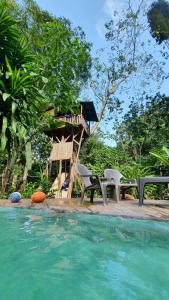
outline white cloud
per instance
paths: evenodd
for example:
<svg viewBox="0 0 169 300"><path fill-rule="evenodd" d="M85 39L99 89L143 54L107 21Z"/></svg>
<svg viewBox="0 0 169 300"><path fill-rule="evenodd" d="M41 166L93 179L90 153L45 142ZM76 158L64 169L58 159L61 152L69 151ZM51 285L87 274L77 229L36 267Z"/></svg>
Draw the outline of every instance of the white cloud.
<svg viewBox="0 0 169 300"><path fill-rule="evenodd" d="M97 23L96 26L96 30L100 38L103 39L105 36L105 28L104 23L105 25L105 20L104 19L100 19Z"/></svg>
<svg viewBox="0 0 169 300"><path fill-rule="evenodd" d="M96 25L96 30L100 38L103 39L105 38L105 34L106 30L104 25L108 20L109 22L110 17L113 18L114 21L117 21L119 18L121 12L123 8L124 1L122 0L106 0L102 1L104 2L102 9L102 16L98 21ZM115 12L118 12L118 14L115 14Z"/></svg>
<svg viewBox="0 0 169 300"><path fill-rule="evenodd" d="M113 15L114 17L114 13L115 11L120 12L122 10L122 6L119 0L105 0L104 5L104 12L108 15L112 17Z"/></svg>

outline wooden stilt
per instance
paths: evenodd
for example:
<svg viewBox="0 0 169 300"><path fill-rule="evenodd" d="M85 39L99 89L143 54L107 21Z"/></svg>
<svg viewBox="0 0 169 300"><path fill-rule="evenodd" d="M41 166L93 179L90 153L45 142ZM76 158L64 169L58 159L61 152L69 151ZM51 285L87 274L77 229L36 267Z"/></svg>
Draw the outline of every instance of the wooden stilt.
<svg viewBox="0 0 169 300"><path fill-rule="evenodd" d="M70 200L72 196L73 184L76 172L75 171L75 164L77 163L79 156L81 146L83 138L84 131L84 127L81 133L80 140L78 144L77 154L74 152L72 156L71 165L70 176L70 180L68 190L67 198ZM74 138L73 136L73 140L75 140Z"/></svg>
<svg viewBox="0 0 169 300"><path fill-rule="evenodd" d="M62 167L62 160L60 160L59 163L59 168L58 181L58 187L60 191L61 188L61 181Z"/></svg>
<svg viewBox="0 0 169 300"><path fill-rule="evenodd" d="M48 179L51 178L51 172L52 166L52 162L53 161L49 160L49 164L48 173Z"/></svg>

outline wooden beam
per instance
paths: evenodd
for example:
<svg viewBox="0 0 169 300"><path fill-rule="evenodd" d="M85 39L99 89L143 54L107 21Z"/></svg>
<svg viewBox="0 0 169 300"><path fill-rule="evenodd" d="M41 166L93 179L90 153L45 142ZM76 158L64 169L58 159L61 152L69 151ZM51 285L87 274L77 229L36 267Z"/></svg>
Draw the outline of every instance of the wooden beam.
<svg viewBox="0 0 169 300"><path fill-rule="evenodd" d="M77 162L79 155L82 142L83 138L84 131L84 127L81 133L79 144L78 152L77 153L76 162Z"/></svg>
<svg viewBox="0 0 169 300"><path fill-rule="evenodd" d="M70 180L68 189L67 198L70 200L72 196L73 185L74 179L76 175L75 169L75 165L77 162L79 156L82 140L83 140L84 128L83 129L81 133L79 144L79 145L76 157L74 157L74 160L72 157L72 164L70 172Z"/></svg>
<svg viewBox="0 0 169 300"><path fill-rule="evenodd" d="M73 141L79 146L79 142L78 142L74 139Z"/></svg>
<svg viewBox="0 0 169 300"><path fill-rule="evenodd" d="M55 136L58 142L60 143L62 141L60 140L59 139L57 136Z"/></svg>
<svg viewBox="0 0 169 300"><path fill-rule="evenodd" d="M59 168L58 181L58 187L60 191L61 188L61 181L62 167L62 160L60 160L59 163Z"/></svg>
<svg viewBox="0 0 169 300"><path fill-rule="evenodd" d="M65 142L68 140L71 135L69 135L65 140Z"/></svg>
<svg viewBox="0 0 169 300"><path fill-rule="evenodd" d="M72 141L79 135L77 134L73 134L72 139Z"/></svg>

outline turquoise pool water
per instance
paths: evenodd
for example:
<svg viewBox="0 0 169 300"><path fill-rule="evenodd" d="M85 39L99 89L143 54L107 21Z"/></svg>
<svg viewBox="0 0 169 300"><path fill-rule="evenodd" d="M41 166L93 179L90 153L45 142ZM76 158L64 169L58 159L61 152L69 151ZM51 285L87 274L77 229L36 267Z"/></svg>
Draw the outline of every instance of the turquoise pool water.
<svg viewBox="0 0 169 300"><path fill-rule="evenodd" d="M62 300L84 300L141 299L151 300L160 299L169 299L169 222L141 221L92 215L72 214L53 214L43 211L37 211L2 208L0 214L0 300L51 300L55 299Z"/></svg>

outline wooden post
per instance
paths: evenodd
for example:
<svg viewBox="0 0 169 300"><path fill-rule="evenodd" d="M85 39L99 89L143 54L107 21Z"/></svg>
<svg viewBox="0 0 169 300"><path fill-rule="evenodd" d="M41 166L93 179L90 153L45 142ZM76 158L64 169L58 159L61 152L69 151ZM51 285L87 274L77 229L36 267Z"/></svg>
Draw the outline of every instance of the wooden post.
<svg viewBox="0 0 169 300"><path fill-rule="evenodd" d="M60 191L61 188L61 181L62 167L62 160L60 160L59 163L59 168L58 181L58 187Z"/></svg>
<svg viewBox="0 0 169 300"><path fill-rule="evenodd" d="M49 165L47 160L46 167L46 177L48 181L49 179Z"/></svg>
<svg viewBox="0 0 169 300"><path fill-rule="evenodd" d="M78 147L77 154L73 153L71 163L70 178L70 180L68 190L67 198L70 200L72 196L73 184L75 176L75 165L77 162L79 156L82 140L83 140L84 128L83 128L81 133L80 140L78 144ZM74 136L73 139L74 141Z"/></svg>
<svg viewBox="0 0 169 300"><path fill-rule="evenodd" d="M81 133L79 144L76 158L76 163L79 157L81 146L83 138L84 131L84 127Z"/></svg>
<svg viewBox="0 0 169 300"><path fill-rule="evenodd" d="M51 158L49 161L48 175L48 179L51 178L51 174L52 164Z"/></svg>
<svg viewBox="0 0 169 300"><path fill-rule="evenodd" d="M49 176L48 171L48 162L47 160L46 165L43 169L42 171L43 175L46 177L47 181L49 177L48 174Z"/></svg>

